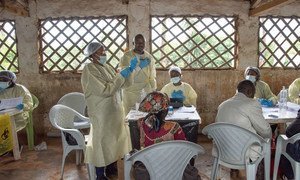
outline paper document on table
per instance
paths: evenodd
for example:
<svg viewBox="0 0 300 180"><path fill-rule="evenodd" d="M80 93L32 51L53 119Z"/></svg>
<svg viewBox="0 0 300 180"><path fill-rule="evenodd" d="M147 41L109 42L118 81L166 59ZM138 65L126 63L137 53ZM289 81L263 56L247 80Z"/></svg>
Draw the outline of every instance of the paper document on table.
<svg viewBox="0 0 300 180"><path fill-rule="evenodd" d="M294 103L288 102L287 101L288 110L293 111L298 111L300 109L300 105Z"/></svg>
<svg viewBox="0 0 300 180"><path fill-rule="evenodd" d="M194 113L196 110L197 109L193 106L189 107L183 106L184 107L180 107L177 111L177 112L182 113Z"/></svg>
<svg viewBox="0 0 300 180"><path fill-rule="evenodd" d="M18 98L2 99L0 101L0 110L2 110L14 108L18 105L23 103L23 97L16 97Z"/></svg>

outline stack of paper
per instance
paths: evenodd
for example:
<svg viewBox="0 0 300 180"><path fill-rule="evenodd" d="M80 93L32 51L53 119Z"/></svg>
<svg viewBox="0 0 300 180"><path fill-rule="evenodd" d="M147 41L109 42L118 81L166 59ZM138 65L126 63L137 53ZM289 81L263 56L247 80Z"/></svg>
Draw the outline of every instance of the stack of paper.
<svg viewBox="0 0 300 180"><path fill-rule="evenodd" d="M197 110L196 109L194 106L188 107L182 106L184 107L180 107L177 111L179 113L193 113Z"/></svg>
<svg viewBox="0 0 300 180"><path fill-rule="evenodd" d="M0 102L0 111L3 110L15 108L17 105L22 104L23 101L23 97L19 97L17 98L5 99L1 99Z"/></svg>

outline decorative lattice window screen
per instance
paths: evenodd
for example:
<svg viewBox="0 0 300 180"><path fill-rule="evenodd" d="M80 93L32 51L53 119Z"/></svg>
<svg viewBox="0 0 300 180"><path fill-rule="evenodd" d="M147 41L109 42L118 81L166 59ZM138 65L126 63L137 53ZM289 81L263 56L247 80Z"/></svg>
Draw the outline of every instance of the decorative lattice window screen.
<svg viewBox="0 0 300 180"><path fill-rule="evenodd" d="M41 59L40 68L42 72L64 72L68 71L75 72L80 72L86 63L91 61L83 55L83 50L88 43L93 41L98 42L102 42L104 45L108 59L107 63L113 67L116 68L119 63L119 61L123 54L124 49L128 48L127 28L127 16L115 16L111 17L91 17L81 18L77 17L71 18L45 19L40 21L40 49Z"/></svg>
<svg viewBox="0 0 300 180"><path fill-rule="evenodd" d="M235 68L237 56L237 30L236 23L237 17L230 17L224 16L220 17L210 16L151 16L151 52L156 60L157 68L168 68L173 65L176 65L184 69L226 69Z"/></svg>
<svg viewBox="0 0 300 180"><path fill-rule="evenodd" d="M300 67L300 17L276 17L268 16L266 17L260 17L259 20L259 66L269 68L277 68L277 67L285 69L292 68L299 69Z"/></svg>
<svg viewBox="0 0 300 180"><path fill-rule="evenodd" d="M17 48L16 43L17 45L17 40L15 30L15 22L12 20L6 20L4 21L0 21L0 69L3 70L9 70L14 72L18 72L19 71L18 60L18 55Z"/></svg>

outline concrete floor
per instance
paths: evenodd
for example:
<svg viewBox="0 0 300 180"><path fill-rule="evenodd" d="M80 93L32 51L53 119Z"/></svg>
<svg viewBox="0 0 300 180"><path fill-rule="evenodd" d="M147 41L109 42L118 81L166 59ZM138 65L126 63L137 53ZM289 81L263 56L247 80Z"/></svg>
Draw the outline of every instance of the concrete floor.
<svg viewBox="0 0 300 180"><path fill-rule="evenodd" d="M14 161L12 156L8 155L0 157L0 179L7 180L5 179L12 180L16 179L20 180L37 179L37 180L44 179L60 179L62 153L61 142L61 138L46 138L45 140L47 144L48 149L44 151L29 151L25 144L21 156L21 160ZM196 160L195 166L197 167L200 173L202 180L207 180L209 179L212 166L212 162L211 151L212 146L211 142L200 136L199 138L199 144L205 148L206 152L204 155L199 156ZM79 179L88 179L88 174L85 165L76 166L75 161L75 153L71 152L67 158L66 161L64 173L64 179L76 180ZM231 180L229 169L225 168L221 168L219 175L219 179L226 180ZM111 180L117 180L117 177L112 177ZM237 179L242 179L241 177Z"/></svg>

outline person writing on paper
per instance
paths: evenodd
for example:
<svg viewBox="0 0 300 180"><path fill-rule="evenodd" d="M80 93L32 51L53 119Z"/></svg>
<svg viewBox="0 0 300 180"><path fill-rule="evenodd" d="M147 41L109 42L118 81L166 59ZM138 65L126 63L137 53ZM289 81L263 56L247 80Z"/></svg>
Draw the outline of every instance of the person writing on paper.
<svg viewBox="0 0 300 180"><path fill-rule="evenodd" d="M294 80L290 86L289 85L288 92L289 100L294 103L300 104L300 78L298 78Z"/></svg>
<svg viewBox="0 0 300 180"><path fill-rule="evenodd" d="M259 102L263 105L270 107L274 106L277 102L278 101L277 96L274 95L271 90L268 84L260 79L261 74L259 69L257 67L253 67L249 66L250 67L247 67L244 73L245 79L248 80L249 80L254 83L256 91L254 97L257 99L259 99Z"/></svg>
<svg viewBox="0 0 300 180"><path fill-rule="evenodd" d="M263 138L271 138L272 134L271 132L271 128L268 122L264 118L261 106L258 101L254 99L255 90L255 86L250 80L244 80L238 83L236 94L231 98L223 102L219 105L217 115L215 121L218 122L224 122L234 124L250 131L259 135ZM258 157L256 152L260 151L258 147L253 147L254 150L249 152L249 156L253 161ZM215 149L213 149L213 155L217 155ZM257 171L260 172L262 171Z"/></svg>
<svg viewBox="0 0 300 180"><path fill-rule="evenodd" d="M138 65L136 69L133 73L132 78L126 84L123 89L123 99L125 114L127 114L131 109L135 107L135 104L141 102L141 92L145 92L147 94L157 89L156 80L156 75L155 62L152 56L148 52L144 50L145 46L145 39L142 34L137 34L134 39L134 49L125 52L120 62L120 68L123 68L129 65L132 60L138 60Z"/></svg>
<svg viewBox="0 0 300 180"><path fill-rule="evenodd" d="M15 121L16 125L16 131L19 131L25 127L26 127L27 123L28 123L29 111L33 106L33 102L31 94L28 89L24 86L16 83L17 78L15 74L15 73L12 72L8 70L2 70L4 71L0 71L0 99L6 99L22 97L23 99L23 103L16 106L17 110L23 110L23 112L14 116Z"/></svg>
<svg viewBox="0 0 300 180"><path fill-rule="evenodd" d="M165 93L171 98L179 98L183 99L183 102L185 106L189 106L192 105L195 107L197 107L196 101L197 99L197 94L193 88L187 83L181 81L182 75L180 67L174 66L169 69L169 73L171 82L165 85L161 90L161 92Z"/></svg>
<svg viewBox="0 0 300 180"><path fill-rule="evenodd" d="M124 121L124 111L121 100L121 89L125 82L130 76L137 64L137 61L133 59L128 66L123 69L118 73L110 66L106 64L107 58L103 44L96 42L92 42L87 45L83 53L91 60L91 63L86 64L83 70L81 78L81 82L86 101L87 103L88 113L91 123L91 127L85 154L85 163L93 164L96 168L97 179L107 179L107 176L117 174L116 161L121 158L131 150L131 146L129 134L129 130Z"/></svg>

